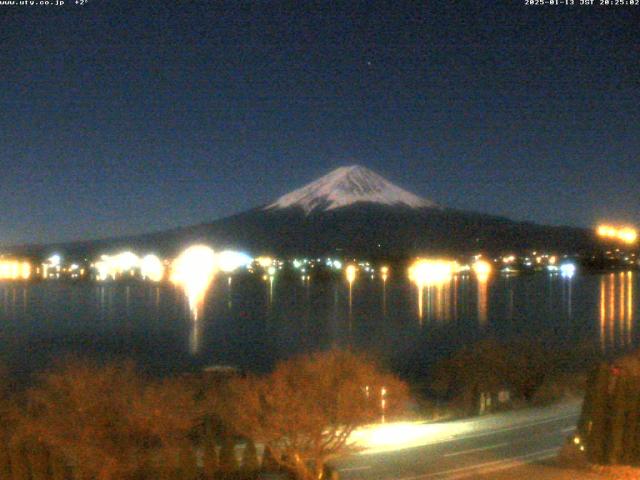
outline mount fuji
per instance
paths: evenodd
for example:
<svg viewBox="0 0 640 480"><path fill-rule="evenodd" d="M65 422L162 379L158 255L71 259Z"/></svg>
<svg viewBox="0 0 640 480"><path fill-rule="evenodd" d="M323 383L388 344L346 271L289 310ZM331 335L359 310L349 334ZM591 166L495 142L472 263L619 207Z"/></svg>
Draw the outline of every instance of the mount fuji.
<svg viewBox="0 0 640 480"><path fill-rule="evenodd" d="M274 209L301 208L307 215L314 211L327 211L345 207L359 203L371 203L390 206L403 206L411 208L421 208L436 207L435 203L417 196L395 185L376 173L362 166L355 165L347 167L341 167L303 187L281 197L264 209Z"/></svg>
<svg viewBox="0 0 640 480"><path fill-rule="evenodd" d="M173 255L183 247L195 242L204 242L218 249L226 248L243 249L255 254L296 255L362 255L386 257L406 257L421 254L464 254L482 252L496 253L529 249L552 250L564 253L582 253L592 251L596 244L591 231L582 228L547 226L516 221L496 216L447 208L400 188L369 169L361 166L345 166L338 169L265 205L244 212L207 223L137 236L43 247L28 249L31 254L45 253L53 248L74 255L93 255L118 248L127 248Z"/></svg>

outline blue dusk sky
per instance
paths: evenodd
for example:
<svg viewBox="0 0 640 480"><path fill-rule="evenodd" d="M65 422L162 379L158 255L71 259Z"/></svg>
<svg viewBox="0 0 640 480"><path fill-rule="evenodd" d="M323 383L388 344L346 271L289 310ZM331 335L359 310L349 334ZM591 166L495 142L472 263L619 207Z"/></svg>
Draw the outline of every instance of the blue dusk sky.
<svg viewBox="0 0 640 480"><path fill-rule="evenodd" d="M369 167L404 188L446 206L508 216L520 220L589 227L599 220L636 223L640 216L640 7L526 6L524 1L327 2L90 0L82 7L69 0L65 6L0 6L0 245L107 237L147 232L208 221L261 205L337 167L356 163Z"/></svg>

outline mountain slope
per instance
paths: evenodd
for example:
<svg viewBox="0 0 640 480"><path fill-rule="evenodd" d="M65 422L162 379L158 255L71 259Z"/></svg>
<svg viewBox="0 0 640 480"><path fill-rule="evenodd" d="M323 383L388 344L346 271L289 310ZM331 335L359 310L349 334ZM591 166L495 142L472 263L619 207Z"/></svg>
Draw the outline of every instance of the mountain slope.
<svg viewBox="0 0 640 480"><path fill-rule="evenodd" d="M550 250L569 254L590 252L596 248L596 242L591 231L579 228L547 226L515 221L502 217L446 208L401 189L365 167L352 166L339 168L331 173L264 206L208 223L131 237L14 249L34 255L46 255L55 249L72 255L89 257L124 248L145 252L154 251L164 255L174 255L183 248L195 242L208 243L216 249L230 248L246 250L255 254L266 253L278 255L311 255L336 254L341 255L410 256L422 254L458 254L484 252L524 251L529 249Z"/></svg>

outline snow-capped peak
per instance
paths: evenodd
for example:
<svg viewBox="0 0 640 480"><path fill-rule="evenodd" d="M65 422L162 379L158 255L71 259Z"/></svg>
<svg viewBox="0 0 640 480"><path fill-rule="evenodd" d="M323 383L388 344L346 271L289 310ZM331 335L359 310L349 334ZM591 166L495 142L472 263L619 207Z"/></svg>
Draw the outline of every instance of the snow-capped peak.
<svg viewBox="0 0 640 480"><path fill-rule="evenodd" d="M341 167L299 189L293 191L279 198L264 209L279 209L295 207L302 208L307 214L315 210L332 210L361 202L374 203L395 206L400 205L413 208L434 207L434 203L411 193L391 183L376 173L362 166L355 165L346 167Z"/></svg>

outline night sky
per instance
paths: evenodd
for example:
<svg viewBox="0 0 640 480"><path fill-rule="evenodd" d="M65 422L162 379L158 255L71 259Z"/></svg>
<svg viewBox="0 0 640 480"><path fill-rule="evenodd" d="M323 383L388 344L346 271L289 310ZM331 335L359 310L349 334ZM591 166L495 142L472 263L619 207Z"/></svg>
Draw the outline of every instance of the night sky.
<svg viewBox="0 0 640 480"><path fill-rule="evenodd" d="M322 2L226 2L90 0L84 7L0 6L0 244L94 238L146 232L207 221L263 204L341 165L357 163L369 167L408 190L444 205L540 222L590 227L600 219L636 223L640 215L640 7L530 7L524 1Z"/></svg>

